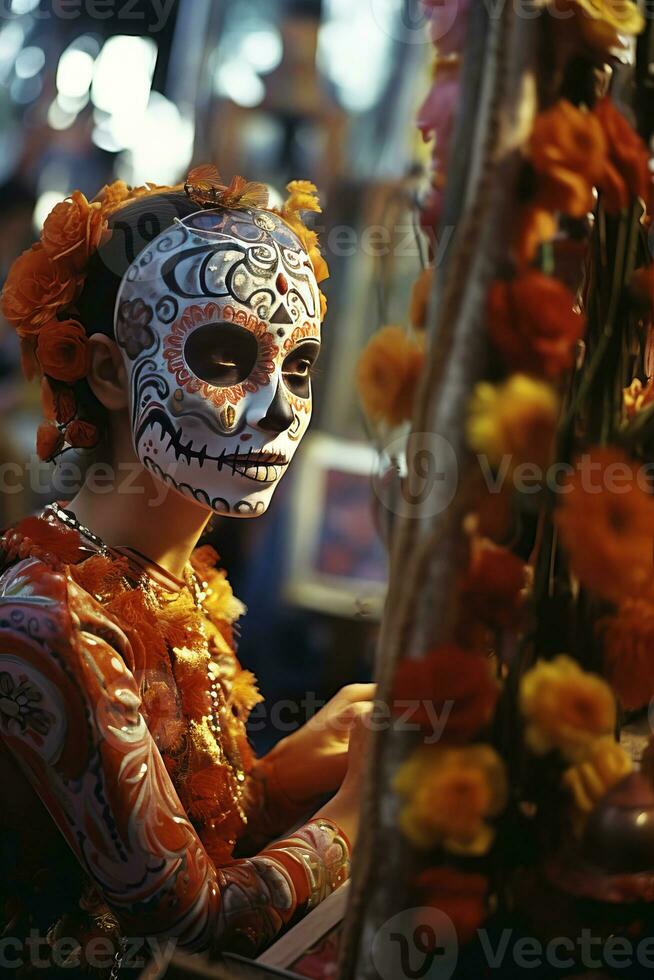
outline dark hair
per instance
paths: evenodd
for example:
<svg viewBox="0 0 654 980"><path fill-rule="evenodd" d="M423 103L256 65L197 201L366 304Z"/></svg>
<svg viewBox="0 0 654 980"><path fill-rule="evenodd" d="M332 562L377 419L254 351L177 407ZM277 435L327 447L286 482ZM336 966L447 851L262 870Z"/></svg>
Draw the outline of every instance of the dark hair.
<svg viewBox="0 0 654 980"><path fill-rule="evenodd" d="M114 333L114 314L117 295L122 279L132 263L148 244L173 225L176 219L182 219L198 211L200 207L181 192L167 192L135 200L118 211L109 219L109 226L112 232L110 239L92 256L88 266L84 288L78 302L79 318L88 335L99 332L113 338Z"/></svg>
<svg viewBox="0 0 654 980"><path fill-rule="evenodd" d="M176 219L182 219L198 211L199 207L182 192L166 192L137 199L119 210L108 220L112 237L90 258L83 290L77 302L77 317L89 336L98 333L114 338L114 312L121 281L132 263L148 244L173 225ZM107 412L92 392L86 378L73 385L79 418L94 424L102 436L106 435ZM52 383L55 392L59 385Z"/></svg>

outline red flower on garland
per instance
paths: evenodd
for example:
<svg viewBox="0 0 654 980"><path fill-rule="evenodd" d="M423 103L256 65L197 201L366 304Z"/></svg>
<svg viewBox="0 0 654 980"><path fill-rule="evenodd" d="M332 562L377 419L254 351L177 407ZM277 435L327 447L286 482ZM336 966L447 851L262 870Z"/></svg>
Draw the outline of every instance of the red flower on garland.
<svg viewBox="0 0 654 980"><path fill-rule="evenodd" d="M488 626L495 628L507 628L518 624L523 605L523 595L526 584L526 565L522 560L507 549L494 545L490 540L473 540L470 566L462 586L462 607L466 618L473 616L478 618Z"/></svg>
<svg viewBox="0 0 654 980"><path fill-rule="evenodd" d="M595 105L594 114L600 121L608 142L608 160L599 186L603 192L603 201L608 212L614 213L628 206L632 197L637 197L647 201L651 187L651 177L649 169L649 155L645 144L610 98L605 97Z"/></svg>
<svg viewBox="0 0 654 980"><path fill-rule="evenodd" d="M604 661L606 675L624 708L631 710L640 708L647 704L654 695L654 607L650 600L633 598L625 601L618 609L616 614L604 617L597 622L597 630L602 639L604 650Z"/></svg>
<svg viewBox="0 0 654 980"><path fill-rule="evenodd" d="M452 921L456 930L459 944L463 945L473 939L477 930L486 918L487 912L486 906L489 883L484 875L466 873L447 867L427 869L417 879L415 883L420 902L424 905L436 908L445 913Z"/></svg>
<svg viewBox="0 0 654 980"><path fill-rule="evenodd" d="M399 664L395 679L391 709L395 716L405 716L408 724L417 724L432 732L435 718L447 718L440 741L447 743L466 741L487 724L492 718L498 694L498 689L488 659L481 654L450 644L443 644L434 650L423 660L406 659ZM410 716L406 714L411 706Z"/></svg>
<svg viewBox="0 0 654 980"><path fill-rule="evenodd" d="M585 317L574 309L575 298L562 282L535 269L529 269L511 281L495 281L490 289L488 299L488 329L491 340L509 367L513 370L550 378L554 378L572 366L576 344L585 331Z"/></svg>

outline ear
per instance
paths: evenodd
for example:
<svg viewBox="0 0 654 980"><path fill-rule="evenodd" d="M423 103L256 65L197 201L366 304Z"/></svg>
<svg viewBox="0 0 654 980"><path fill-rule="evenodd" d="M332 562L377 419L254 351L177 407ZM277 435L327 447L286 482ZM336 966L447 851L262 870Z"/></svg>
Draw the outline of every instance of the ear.
<svg viewBox="0 0 654 980"><path fill-rule="evenodd" d="M115 341L100 333L95 333L89 339L89 371L87 377L90 388L103 406L110 411L118 411L124 409L128 406L128 387L127 374L122 355Z"/></svg>

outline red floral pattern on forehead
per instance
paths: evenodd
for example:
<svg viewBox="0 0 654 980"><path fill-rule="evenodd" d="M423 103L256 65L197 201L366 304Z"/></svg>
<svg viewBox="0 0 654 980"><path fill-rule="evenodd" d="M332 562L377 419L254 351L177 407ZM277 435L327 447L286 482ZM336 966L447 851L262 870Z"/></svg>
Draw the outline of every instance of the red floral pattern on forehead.
<svg viewBox="0 0 654 980"><path fill-rule="evenodd" d="M260 387L268 385L275 368L275 359L280 351L265 323L253 315L229 305L222 307L212 301L203 305L193 305L175 322L164 342L164 357L180 388L191 394L198 393L221 409L227 404L236 405L248 393L255 393ZM218 387L201 380L189 369L184 356L184 348L189 335L199 326L223 321L232 322L254 333L258 343L258 358L253 370L247 379L235 385L227 387Z"/></svg>

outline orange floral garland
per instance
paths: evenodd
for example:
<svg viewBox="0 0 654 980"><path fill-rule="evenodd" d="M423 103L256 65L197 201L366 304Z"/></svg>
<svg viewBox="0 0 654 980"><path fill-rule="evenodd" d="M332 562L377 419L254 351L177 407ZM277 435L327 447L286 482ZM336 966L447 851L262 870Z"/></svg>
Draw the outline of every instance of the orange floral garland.
<svg viewBox="0 0 654 980"><path fill-rule="evenodd" d="M75 304L83 289L86 268L91 257L111 236L107 220L116 208L142 196L173 189L151 186L130 190L121 180L105 187L91 202L78 189L54 207L46 219L38 242L20 256L12 265L2 293L3 314L16 330L20 340L23 369L28 381L37 374L42 378L42 400L45 419L37 432L37 453L43 460L51 460L63 450L65 444L75 448L90 448L98 442L99 430L93 422L78 418L79 401L75 386L86 377L88 369L88 340L83 326L76 317Z"/></svg>

